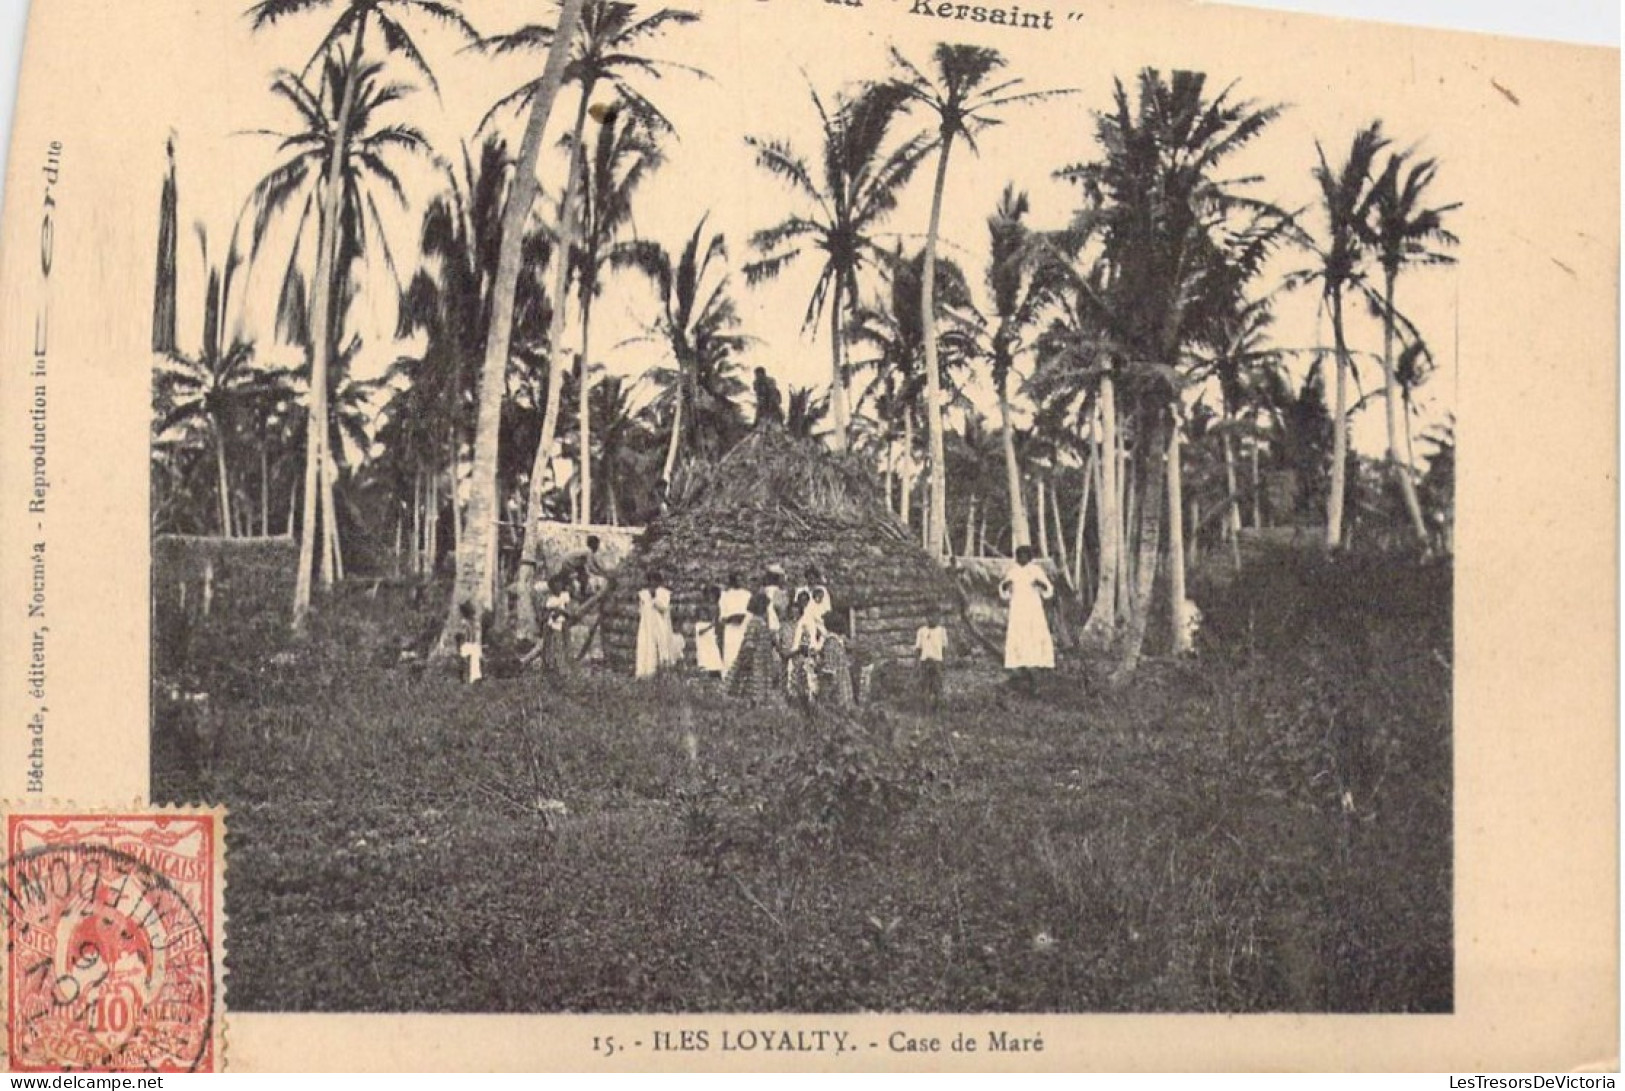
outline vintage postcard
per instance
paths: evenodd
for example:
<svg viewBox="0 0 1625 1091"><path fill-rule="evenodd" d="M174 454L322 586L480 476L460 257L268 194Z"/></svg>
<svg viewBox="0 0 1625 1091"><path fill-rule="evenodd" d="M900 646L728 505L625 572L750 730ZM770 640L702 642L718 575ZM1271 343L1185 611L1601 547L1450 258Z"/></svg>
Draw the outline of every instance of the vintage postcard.
<svg viewBox="0 0 1625 1091"><path fill-rule="evenodd" d="M1618 1067L1617 590L1618 51L1174 2L959 3L942 0L248 0L203 4L48 0L31 11L0 238L0 798L5 801L5 1062L17 1070L1611 1070Z"/></svg>

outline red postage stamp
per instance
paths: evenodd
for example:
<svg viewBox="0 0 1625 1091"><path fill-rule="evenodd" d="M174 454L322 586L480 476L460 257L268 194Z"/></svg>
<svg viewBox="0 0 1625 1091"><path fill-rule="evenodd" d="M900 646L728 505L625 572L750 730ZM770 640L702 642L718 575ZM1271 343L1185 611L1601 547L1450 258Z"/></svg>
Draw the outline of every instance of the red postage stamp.
<svg viewBox="0 0 1625 1091"><path fill-rule="evenodd" d="M8 814L5 818L6 851L0 882L0 910L6 927L5 991L7 1064L12 1071L215 1071L220 1065L221 868L223 831L219 812L163 811L117 814Z"/></svg>

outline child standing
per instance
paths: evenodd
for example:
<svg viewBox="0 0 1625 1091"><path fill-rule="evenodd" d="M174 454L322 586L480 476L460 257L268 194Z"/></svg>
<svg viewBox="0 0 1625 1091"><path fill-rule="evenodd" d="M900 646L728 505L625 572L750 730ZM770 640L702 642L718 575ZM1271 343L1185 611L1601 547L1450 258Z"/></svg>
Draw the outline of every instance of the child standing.
<svg viewBox="0 0 1625 1091"><path fill-rule="evenodd" d="M933 715L940 711L943 703L944 681L944 662L947 634L938 608L932 606L927 615L926 623L917 630L915 647L918 653L918 674L921 691L926 703Z"/></svg>
<svg viewBox="0 0 1625 1091"><path fill-rule="evenodd" d="M569 637L571 597L569 588L571 580L568 575L559 572L549 580L549 593L544 605L544 623L542 661L544 671L551 674L561 675L567 672L571 658Z"/></svg>

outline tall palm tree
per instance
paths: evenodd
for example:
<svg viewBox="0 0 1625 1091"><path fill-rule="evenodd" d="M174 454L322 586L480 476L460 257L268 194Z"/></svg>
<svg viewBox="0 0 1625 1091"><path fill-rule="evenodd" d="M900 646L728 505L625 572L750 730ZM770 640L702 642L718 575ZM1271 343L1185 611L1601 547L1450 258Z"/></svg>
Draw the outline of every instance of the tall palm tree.
<svg viewBox="0 0 1625 1091"><path fill-rule="evenodd" d="M489 290L490 300L479 385L473 462L468 503L468 531L458 543L457 576L437 652L450 653L461 612L467 608L482 616L492 606L499 509L498 479L503 403L515 329L516 307L529 220L539 191L536 169L546 129L564 77L570 50L585 0L562 0L557 28L540 78L523 89L530 108L511 185L503 203L495 273ZM519 572L521 618L531 617L530 630L535 628L528 590L534 563ZM561 294L554 293L555 313L563 308ZM557 264L564 264L565 250L557 250ZM532 500L539 499L533 483Z"/></svg>
<svg viewBox="0 0 1625 1091"><path fill-rule="evenodd" d="M547 50L549 58L545 78L519 88L494 104L492 114L512 104L531 103L533 124L544 97L549 111L559 83L550 83L556 56L562 56L561 79L577 87L580 93L570 139L570 161L559 201L556 254L569 255L576 243L577 218L575 208L585 152L585 129L595 91L605 84L652 128L670 132L671 125L653 101L639 91L635 77L657 79L667 70L682 70L704 76L697 69L641 55L636 50L671 27L691 24L700 18L695 12L663 8L645 16L624 0L563 0L558 27L528 25L511 33L486 39L481 46L495 54ZM565 366L564 325L571 263L563 258L556 262L552 298L558 301L550 331L546 404L532 468L519 575L521 589L529 587L539 556L539 527L553 441L560 415L563 374ZM528 593L520 593L517 620L521 632L534 632L534 612ZM521 176L533 177L535 160L521 152ZM495 445L496 424L490 426Z"/></svg>
<svg viewBox="0 0 1625 1091"><path fill-rule="evenodd" d="M661 478L668 483L674 480L683 435L689 435L691 450L698 450L696 441L703 432L702 417L708 412L722 411L744 387L736 373L736 358L747 343L734 302L729 293L729 278L724 268L728 255L724 237L719 233L706 235L707 216L701 218L675 261L663 246L647 239L637 242L631 252L637 266L654 284L661 309L652 332L669 346L675 366L664 392L656 401L657 410L670 404L670 429Z"/></svg>
<svg viewBox="0 0 1625 1091"><path fill-rule="evenodd" d="M322 59L322 81L313 89L300 73L282 72L271 89L293 111L300 125L288 133L261 131L280 140L281 160L250 194L248 207L253 213L251 257L257 258L272 223L299 207L277 317L280 334L305 347L313 362L309 408L319 427L306 430L307 457L316 459L306 469L307 504L301 526L301 548L315 548L315 526L320 519L330 537L337 534L332 475L333 459L323 445L327 443L328 397L342 368L333 366L344 317L356 288L351 273L374 240L391 274L394 266L377 197L379 190L403 206L406 198L392 160L403 155L427 154L427 141L417 129L403 123L386 124L377 115L412 91L408 84L383 81L381 62L360 62L337 52ZM331 242L330 291L313 293L326 309L324 322L315 321L317 308L309 303L301 253L314 216L318 248ZM341 144L336 119L345 87L352 96L349 112L352 129ZM337 549L322 548L321 570L324 587L336 578ZM301 569L303 595L296 586L295 626L304 623L299 603L308 608L310 575ZM331 232L324 225L331 185L336 185L335 218Z"/></svg>
<svg viewBox="0 0 1625 1091"><path fill-rule="evenodd" d="M1271 393L1278 389L1282 354L1270 343L1269 332L1274 320L1273 298L1265 296L1246 301L1237 309L1215 316L1214 323L1199 336L1193 348L1193 379L1210 378L1217 382L1220 394L1220 420L1211 430L1217 434L1221 446L1226 488L1224 523L1235 566L1240 567L1239 534L1241 523L1242 493L1238 481L1235 445L1236 434L1257 429L1243 421L1243 415L1268 405ZM1256 494L1258 483L1255 478L1250 489Z"/></svg>
<svg viewBox="0 0 1625 1091"><path fill-rule="evenodd" d="M606 518L611 525L619 525L623 517L624 508L620 483L632 464L644 438L642 423L633 409L633 388L621 376L611 376L593 386L589 408L600 443Z"/></svg>
<svg viewBox="0 0 1625 1091"><path fill-rule="evenodd" d="M504 142L492 136L483 145L476 161L464 148L460 172L447 168L445 189L431 199L423 214L419 241L420 265L400 299L398 336L424 335L424 349L417 357L401 357L391 369L391 379L403 388L392 400L386 422L397 422L415 471L427 471L435 481L441 469L456 469L465 446L473 446L480 394L478 373L468 363L483 347L489 335L492 284L498 272L503 208L514 182ZM520 242L520 271L513 294L513 337L521 346L544 345L551 309L540 279L552 249L544 231L530 230ZM462 521L454 506L453 532L461 538Z"/></svg>
<svg viewBox="0 0 1625 1091"><path fill-rule="evenodd" d="M1402 386L1408 399L1409 385L1401 383L1394 348L1399 326L1403 322L1395 307L1395 287L1399 274L1408 267L1454 263L1454 258L1443 250L1458 241L1443 225L1444 217L1461 206L1456 202L1433 208L1424 207L1439 164L1432 158L1410 163L1408 153L1391 154L1385 168L1374 186L1368 225L1369 239L1383 273L1382 313L1384 332L1383 366L1386 390L1389 467L1401 490L1412 527L1424 550L1429 544L1429 534L1423 516L1409 459L1401 456L1399 448Z"/></svg>
<svg viewBox="0 0 1625 1091"><path fill-rule="evenodd" d="M854 363L854 370L872 370L874 374L858 395L858 407L871 403L884 428L889 446L900 437L906 457L913 458L915 427L923 413L925 331L917 301L924 276L925 253L923 249L905 261L900 251L887 256L888 279L884 298L871 306L859 307L852 316L848 337L853 344L870 346L874 355ZM937 316L944 323L937 336L942 369L942 386L952 400L963 400L962 377L978 354L979 323L966 277L956 264L946 259L937 259L934 280ZM903 482L900 517L909 524L911 480Z"/></svg>
<svg viewBox="0 0 1625 1091"><path fill-rule="evenodd" d="M1250 179L1231 180L1218 173L1228 159L1258 136L1279 115L1279 108L1232 97L1232 86L1209 98L1204 74L1176 71L1168 78L1149 68L1139 75L1137 104L1119 81L1111 111L1097 115L1096 134L1102 158L1059 172L1082 185L1087 199L1073 231L1096 237L1109 272L1102 294L1083 279L1074 284L1103 333L1099 347L1112 357L1125 406L1132 415L1138 528L1127 624L1114 680L1121 683L1133 675L1142 651L1161 546L1165 486L1180 464L1166 456L1172 448L1173 412L1184 380L1180 369L1190 346L1215 317L1237 306L1238 296L1281 240L1289 219L1283 212L1239 192ZM1175 633L1182 631L1183 600L1171 603ZM1180 563L1178 541L1169 550L1171 563Z"/></svg>
<svg viewBox="0 0 1625 1091"><path fill-rule="evenodd" d="M332 89L336 107L329 134L331 154L327 155L322 193L310 313L316 336L311 339L311 411L319 426L309 428L299 572L296 579L293 625L302 630L309 609L319 471L325 457L321 447L325 434L327 373L331 350L331 311L343 200L347 189L341 177L350 158L350 143L359 82L365 71L362 61L369 24L377 23L386 52L399 54L434 87L434 76L402 18L408 14L426 17L472 40L475 31L457 9L457 0L259 0L246 13L255 32L290 18L337 8L337 12L304 71L325 64L345 38L349 38L342 84Z"/></svg>
<svg viewBox="0 0 1625 1091"><path fill-rule="evenodd" d="M906 98L896 86L869 87L855 97L838 96L830 108L814 89L808 89L821 126L820 158L816 169L784 139L746 137L759 167L786 183L806 209L752 235L751 245L763 257L746 267L747 280L753 284L772 279L808 252L823 252L823 261L805 312L803 333L814 330L828 310L831 347L830 397L837 448L846 449L850 425L848 371L843 360L847 323L860 298L859 272L884 260L885 254L872 233L896 208L901 189L912 176L929 144L923 136L915 136L884 150L890 129Z"/></svg>
<svg viewBox="0 0 1625 1091"><path fill-rule="evenodd" d="M196 356L188 356L173 349L158 359L154 393L161 411L156 424L156 440L161 443L171 436L200 428L210 436L215 457L220 536L233 537L228 445L229 435L242 412L265 389L264 376L254 365L254 346L235 332L226 339L232 285L242 260L234 237L223 269L209 263L207 233L201 225L196 226L204 267L208 269L200 349Z"/></svg>
<svg viewBox="0 0 1625 1091"><path fill-rule="evenodd" d="M934 144L938 156L926 242L920 302L925 350L926 412L930 449L930 496L928 551L936 558L945 555L946 484L940 395L941 381L936 333L934 278L942 208L950 156L956 140L962 140L973 154L978 153L977 136L1002 121L995 114L1007 106L1035 102L1069 92L1017 92L1021 78L996 80L996 75L1007 63L1000 52L987 47L941 43L933 51L932 71L929 75L893 48L892 56L899 73L894 83L910 100L932 113L935 127Z"/></svg>
<svg viewBox="0 0 1625 1091"><path fill-rule="evenodd" d="M1344 293L1361 288L1365 275L1367 227L1376 195L1373 183L1376 158L1389 143L1378 120L1356 132L1344 163L1334 170L1320 143L1316 142L1317 163L1312 172L1320 191L1321 211L1325 218L1325 234L1312 243L1315 265L1290 276L1287 283L1295 285L1313 282L1319 283L1322 306L1329 310L1333 328L1336 372L1333 414L1333 455L1327 511L1327 544L1331 548L1341 547L1346 483L1348 407L1347 376L1351 366L1344 319Z"/></svg>
<svg viewBox="0 0 1625 1091"><path fill-rule="evenodd" d="M1030 530L1025 506L1010 414L1009 387L1017 353L1022 349L1023 330L1031 325L1054 295L1056 274L1052 263L1036 253L1032 233L1023 220L1030 210L1028 196L1007 185L993 214L989 216L989 262L986 278L998 324L992 339L992 375L999 402L1001 435L1010 503L1013 548L1030 544Z"/></svg>
<svg viewBox="0 0 1625 1091"><path fill-rule="evenodd" d="M592 389L591 320L594 300L602 293L605 269L636 264L635 243L616 243L620 233L632 220L634 195L644 179L664 161L651 130L635 115L613 107L603 113L591 156L584 163L585 176L578 185L581 194L578 241L573 257L580 311L581 361L578 382L578 408L581 523L592 523L592 478L590 393Z"/></svg>

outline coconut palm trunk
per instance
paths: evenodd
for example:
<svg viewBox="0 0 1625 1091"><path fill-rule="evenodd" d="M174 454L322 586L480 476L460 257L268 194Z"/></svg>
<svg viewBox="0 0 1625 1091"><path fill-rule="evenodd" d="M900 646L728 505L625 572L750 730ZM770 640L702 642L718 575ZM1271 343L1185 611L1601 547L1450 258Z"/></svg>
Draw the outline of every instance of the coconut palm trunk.
<svg viewBox="0 0 1625 1091"><path fill-rule="evenodd" d="M228 469L226 460L224 432L217 415L211 414L210 421L214 435L217 473L217 486L219 493L221 528L221 537L232 538L232 515L230 502Z"/></svg>
<svg viewBox="0 0 1625 1091"><path fill-rule="evenodd" d="M1119 429L1118 482L1121 493L1119 502L1120 522L1118 528L1119 540L1118 559L1117 618L1120 625L1127 621L1132 608L1132 589L1137 568L1137 559L1135 552L1137 521L1137 476L1133 471L1134 463L1122 429Z"/></svg>
<svg viewBox="0 0 1625 1091"><path fill-rule="evenodd" d="M270 537L269 508L270 473L269 456L266 446L262 443L260 447L260 535L264 537Z"/></svg>
<svg viewBox="0 0 1625 1091"><path fill-rule="evenodd" d="M1008 493L1010 500L1010 514L1012 530L1012 551L1019 546L1030 545L1030 533L1021 482L1020 470L1016 454L1006 382L999 384L998 396L1001 426L1001 442L1004 456Z"/></svg>
<svg viewBox="0 0 1625 1091"><path fill-rule="evenodd" d="M921 310L926 369L927 426L930 451L930 501L926 552L939 561L945 552L946 478L945 454L940 390L941 386L935 307L936 255L947 172L953 141L953 130L949 129L943 137L937 165L922 273Z"/></svg>
<svg viewBox="0 0 1625 1091"><path fill-rule="evenodd" d="M589 398L591 387L590 329L591 311L590 293L584 291L581 309L581 348L578 390L578 438L580 467L581 523L592 524L592 466L590 413Z"/></svg>
<svg viewBox="0 0 1625 1091"><path fill-rule="evenodd" d="M1331 299L1336 369L1333 421L1333 461L1328 506L1327 545L1334 550L1343 545L1343 520L1346 484L1347 438L1347 382L1348 356L1345 338L1341 291L1334 290Z"/></svg>
<svg viewBox="0 0 1625 1091"><path fill-rule="evenodd" d="M570 253L577 236L576 203L583 154L581 137L588 114L590 87L583 87L575 125L567 178L560 204L560 220L554 259L557 264L552 298L555 302L549 336L550 357L543 422L532 466L527 506L525 534L516 584L519 599L515 616L516 629L523 637L536 634L536 617L530 589L539 559L542 508L551 460L551 449L561 414L562 379L565 354L563 346L569 277Z"/></svg>
<svg viewBox="0 0 1625 1091"><path fill-rule="evenodd" d="M1227 430L1222 438L1226 480L1228 509L1225 516L1226 534L1230 547L1234 567L1238 572L1241 567L1241 561L1239 543L1239 534L1241 527L1241 503L1238 493L1238 480L1235 463L1233 439Z"/></svg>
<svg viewBox="0 0 1625 1091"><path fill-rule="evenodd" d="M669 485L676 467L683 425L684 407L686 400L686 385L687 365L684 361L678 360L679 374L677 381L671 429L662 475L663 480Z"/></svg>
<svg viewBox="0 0 1625 1091"><path fill-rule="evenodd" d="M1036 516L1038 525L1039 536L1038 555L1046 557L1050 556L1051 551L1048 531L1045 486L1045 479L1040 475L1035 481L1035 491L1037 502Z"/></svg>
<svg viewBox="0 0 1625 1091"><path fill-rule="evenodd" d="M1049 507L1054 526L1054 539L1058 572L1064 576L1070 571L1070 564L1066 542L1064 521L1058 492L1053 477L1048 482L1050 501Z"/></svg>
<svg viewBox="0 0 1625 1091"><path fill-rule="evenodd" d="M1085 626L1085 633L1091 640L1103 645L1109 641L1116 627L1116 603L1120 581L1122 510L1120 504L1119 461L1114 383L1110 373L1102 374L1099 391L1100 441L1098 449L1101 481L1097 513L1097 527L1099 542L1099 566L1097 592L1090 616Z"/></svg>
<svg viewBox="0 0 1625 1091"><path fill-rule="evenodd" d="M327 454L328 411L327 396L329 356L333 340L331 310L343 194L342 173L348 150L349 128L354 106L367 20L365 12L356 20L337 122L333 150L328 163L318 223L318 254L312 282L314 297L311 307L310 337L311 347L310 399L298 573L296 577L293 623L296 632L305 630L311 599L312 570L315 566L319 495L323 490L323 467ZM324 563L323 586L331 585L332 572ZM330 497L323 506L331 507Z"/></svg>
<svg viewBox="0 0 1625 1091"><path fill-rule="evenodd" d="M1167 451L1167 481L1169 544L1168 553L1172 630L1172 646L1176 655L1191 651L1191 642L1186 619L1186 589L1181 454L1181 430L1176 420L1171 430Z"/></svg>
<svg viewBox="0 0 1625 1091"><path fill-rule="evenodd" d="M844 339L843 304L845 295L841 276L836 276L831 289L832 295L830 303L830 328L832 360L830 406L833 419L836 450L847 451L850 440L850 416L847 393L847 379L843 348Z"/></svg>
<svg viewBox="0 0 1625 1091"><path fill-rule="evenodd" d="M458 575L441 648L448 651L460 607L466 602L482 613L491 605L492 589L488 560L495 537L497 510L497 473L500 418L513 330L515 302L525 230L538 190L536 168L545 132L560 87L584 0L564 0L541 80L533 99L512 184L503 211L497 268L491 289L491 314L481 372L473 468L466 527L458 544ZM520 579L523 590L528 572L522 566ZM563 249L556 260L566 263L568 251ZM555 308L562 308L562 297L554 295ZM555 411L556 396L549 401L549 412ZM529 595L519 595L522 609ZM534 549L527 534L526 551ZM539 487L532 481L532 494Z"/></svg>
<svg viewBox="0 0 1625 1091"><path fill-rule="evenodd" d="M1262 529L1264 525L1261 494L1260 454L1258 441L1256 436L1250 445L1250 456L1252 487L1252 521L1254 529Z"/></svg>
<svg viewBox="0 0 1625 1091"><path fill-rule="evenodd" d="M1137 435L1136 448L1142 455L1135 460L1137 468L1134 487L1137 498L1137 543L1121 657L1110 678L1112 686L1122 685L1132 678L1141 657L1148 623L1161 543L1166 460L1161 455L1168 443L1165 435L1166 423L1158 419L1163 413L1157 410L1142 435Z"/></svg>
<svg viewBox="0 0 1625 1091"><path fill-rule="evenodd" d="M900 475L901 494L900 499L900 518L905 527L911 526L911 501L915 477L912 472L914 443L914 429L912 413L905 407L904 416L904 461Z"/></svg>
<svg viewBox="0 0 1625 1091"><path fill-rule="evenodd" d="M1383 367L1386 391L1386 417L1388 437L1388 460L1390 469L1400 488L1413 531L1424 549L1428 548L1429 540L1408 460L1402 459L1399 446L1403 401L1393 357L1395 315L1394 302L1396 277L1392 270L1385 270Z"/></svg>
<svg viewBox="0 0 1625 1091"><path fill-rule="evenodd" d="M1085 578L1087 561L1086 557L1085 534L1090 497L1099 476L1098 448L1091 442L1090 454L1084 470L1075 533L1073 557L1072 580L1075 593L1079 602L1083 601L1086 593L1085 589L1088 582Z"/></svg>

